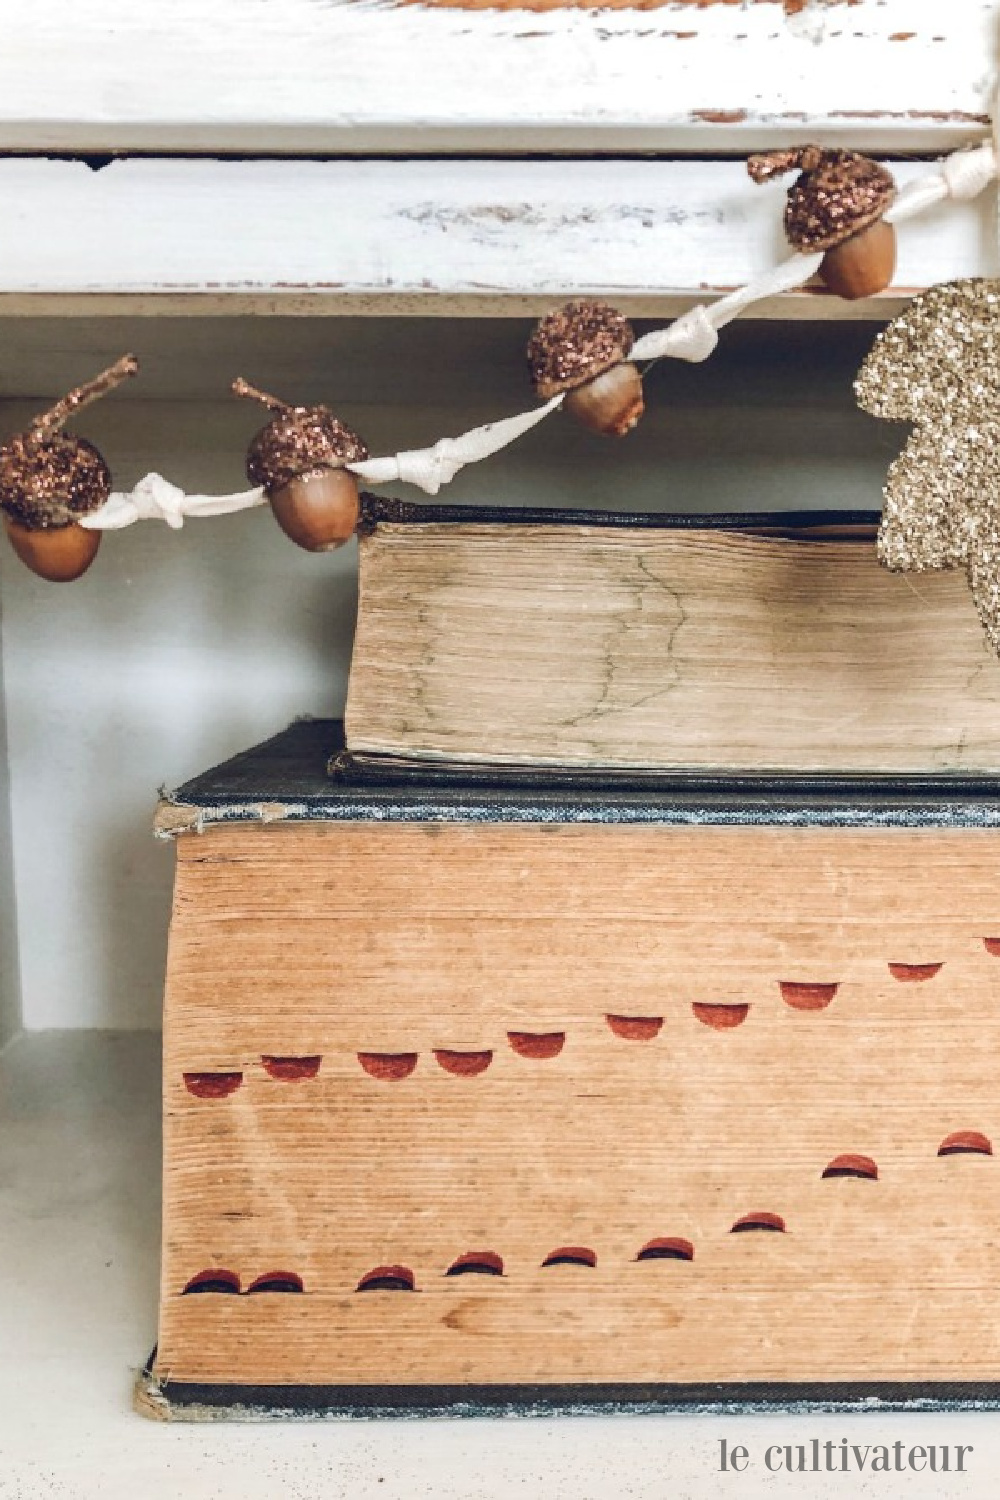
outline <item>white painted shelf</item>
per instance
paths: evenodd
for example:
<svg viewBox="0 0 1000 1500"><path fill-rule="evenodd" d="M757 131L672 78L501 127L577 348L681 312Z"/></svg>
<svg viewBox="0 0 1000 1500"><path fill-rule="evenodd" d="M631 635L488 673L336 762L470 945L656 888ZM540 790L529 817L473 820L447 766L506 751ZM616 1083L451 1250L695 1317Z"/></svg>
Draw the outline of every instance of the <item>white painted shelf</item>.
<svg viewBox="0 0 1000 1500"><path fill-rule="evenodd" d="M934 1500L976 1500L990 1492L1000 1463L1000 1419L987 1414L734 1418L706 1417L340 1422L279 1425L161 1425L131 1413L131 1382L155 1339L159 1221L159 1044L154 1033L63 1033L21 1036L0 1055L0 1494L8 1500L310 1500L555 1500L660 1500L667 1494L709 1500L734 1495L803 1497L802 1479L767 1474L762 1457L769 1444L825 1442L973 1445L968 1476L934 1477L932 1490L913 1474L879 1474L869 1492L886 1500L934 1493ZM719 1474L719 1439L747 1446L756 1461L743 1475ZM809 1477L809 1500L844 1497L845 1476L821 1474Z"/></svg>
<svg viewBox="0 0 1000 1500"><path fill-rule="evenodd" d="M815 138L891 152L946 150L985 125L997 37L992 0L774 0L670 0L653 8L533 11L514 7L455 9L364 0L170 0L155 7L105 0L1 0L0 150L293 153L556 152L740 152L752 145Z"/></svg>
<svg viewBox="0 0 1000 1500"><path fill-rule="evenodd" d="M160 313L485 316L537 313L574 294L605 295L633 315L665 316L748 281L789 254L781 226L786 184L753 185L742 162L634 161L300 161L126 160L95 171L79 161L0 159L0 198L5 204L5 231L0 240L0 313ZM971 203L949 203L899 226L899 261L894 285L884 296L855 305L813 290L759 304L752 315L830 318L891 316L915 289L955 276L999 274L995 188ZM927 169L917 162L891 161L900 186Z"/></svg>

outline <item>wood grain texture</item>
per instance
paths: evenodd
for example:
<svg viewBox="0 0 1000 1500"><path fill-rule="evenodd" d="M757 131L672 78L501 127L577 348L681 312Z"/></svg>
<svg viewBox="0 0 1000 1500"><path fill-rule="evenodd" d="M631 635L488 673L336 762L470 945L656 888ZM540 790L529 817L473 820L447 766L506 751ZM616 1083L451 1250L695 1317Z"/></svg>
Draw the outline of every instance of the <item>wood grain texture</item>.
<svg viewBox="0 0 1000 1500"><path fill-rule="evenodd" d="M147 307L166 313L521 315L544 312L571 295L603 295L636 316L666 316L758 276L786 253L781 228L784 185L754 186L740 161L580 161L571 165L542 161L268 161L124 160L95 172L82 162L14 158L0 161L0 191L17 205L22 232L0 242L0 309L7 313L136 311ZM899 260L893 288L860 306L814 290L771 299L755 308L755 316L835 318L895 315L913 290L954 276L998 273L993 202L986 196L907 223L899 234ZM921 163L894 162L891 167L901 185L927 169Z"/></svg>
<svg viewBox="0 0 1000 1500"><path fill-rule="evenodd" d="M983 940L1000 922L1000 837L990 832L365 825L312 824L181 837L168 970L165 1025L165 1230L158 1372L174 1380L289 1384L659 1380L930 1380L997 1378L1000 1337L980 1308L998 1285L997 1161L981 1145L1000 1141L994 1060L1000 1041L1000 961ZM727 1031L700 1024L692 1004L739 998L749 1006L745 1024ZM781 981L839 983L823 1011L795 1009L782 996ZM193 1096L184 1074L242 1071L242 1086L224 1098ZM183 1290L206 1270L236 1276L243 1295ZM310 1076L276 1076L264 1058L319 1058ZM614 1031L608 1014L662 1019L641 1038ZM889 963L942 965L921 984L899 984ZM536 1057L514 1047L510 1032L565 1039ZM690 1244L693 1259L638 1257L654 1241ZM462 1073L441 1064L440 1053L489 1056L488 1066ZM358 1052L413 1060L396 1074L364 1068ZM249 1290L262 1277L301 1278L303 1292ZM825 1172L840 1161L874 1167L877 1177ZM487 1268L451 1275L464 1256Z"/></svg>
<svg viewBox="0 0 1000 1500"><path fill-rule="evenodd" d="M880 569L872 549L854 544L758 538L732 534L515 524L380 525L361 541L360 609L345 717L347 749L423 761L511 764L889 772L994 770L1000 763L1000 663L988 648L961 573L923 575L918 582Z"/></svg>
<svg viewBox="0 0 1000 1500"><path fill-rule="evenodd" d="M551 10L534 18L522 4L459 13L439 6L384 5L357 0L283 0L280 5L247 5L244 0L174 0L163 13L107 0L34 0L30 7L5 7L5 47L0 55L0 149L21 151L274 152L327 154L445 152L733 152L810 138L912 152L949 148L986 125L996 34L991 0L969 0L946 8L936 0L861 0L685 5L652 9Z"/></svg>

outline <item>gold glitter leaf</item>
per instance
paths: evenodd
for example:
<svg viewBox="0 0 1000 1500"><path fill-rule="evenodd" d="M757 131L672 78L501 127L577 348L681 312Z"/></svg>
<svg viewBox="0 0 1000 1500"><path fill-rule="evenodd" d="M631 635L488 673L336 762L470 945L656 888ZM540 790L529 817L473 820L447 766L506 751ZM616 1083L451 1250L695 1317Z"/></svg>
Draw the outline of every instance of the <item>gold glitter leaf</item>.
<svg viewBox="0 0 1000 1500"><path fill-rule="evenodd" d="M877 417L911 422L916 429L888 472L878 544L879 560L892 571L919 571L965 567L979 614L993 647L1000 653L1000 280L968 279L938 286L919 296L878 337L856 380L855 391L860 408Z"/></svg>

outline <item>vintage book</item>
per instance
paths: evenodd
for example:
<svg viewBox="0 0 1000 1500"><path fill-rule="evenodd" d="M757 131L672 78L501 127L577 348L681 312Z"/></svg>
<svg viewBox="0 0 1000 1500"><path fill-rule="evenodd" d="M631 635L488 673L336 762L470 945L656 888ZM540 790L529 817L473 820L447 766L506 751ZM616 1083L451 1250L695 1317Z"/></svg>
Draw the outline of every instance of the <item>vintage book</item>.
<svg viewBox="0 0 1000 1500"><path fill-rule="evenodd" d="M1000 1350L992 1318L1000 1137L1000 789L996 782L950 794L922 783L880 789L790 782L764 798L746 781L613 791L425 785L345 787L324 774L339 726L307 722L185 786L160 806L159 831L176 839L177 871L164 1004L164 1231L159 1348L139 1390L142 1409L168 1416L355 1410L467 1411L608 1403L637 1408L699 1403L997 1401Z"/></svg>
<svg viewBox="0 0 1000 1500"><path fill-rule="evenodd" d="M557 767L627 775L659 770L893 773L973 773L1000 769L1000 663L985 641L962 573L893 576L876 563L873 514L682 518L406 505L367 497L360 551L360 606L346 712L347 769L386 771L413 766L540 772Z"/></svg>

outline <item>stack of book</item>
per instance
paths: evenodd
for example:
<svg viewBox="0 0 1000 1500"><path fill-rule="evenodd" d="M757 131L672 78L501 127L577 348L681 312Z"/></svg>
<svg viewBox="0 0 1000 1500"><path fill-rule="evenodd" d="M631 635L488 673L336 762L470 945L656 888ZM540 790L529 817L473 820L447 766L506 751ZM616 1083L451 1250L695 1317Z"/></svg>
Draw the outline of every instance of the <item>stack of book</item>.
<svg viewBox="0 0 1000 1500"><path fill-rule="evenodd" d="M159 1352L140 1389L143 1407L160 1415L390 1409L470 1411L606 1402L644 1408L690 1402L996 1400L997 1340L981 1306L993 1284L1000 1033L1000 664L986 648L961 577L934 574L914 584L876 566L872 516L701 518L470 511L367 500L361 548L361 604L345 726L309 721L183 787L161 806L160 831L178 839L178 866L166 990L164 1254Z"/></svg>

